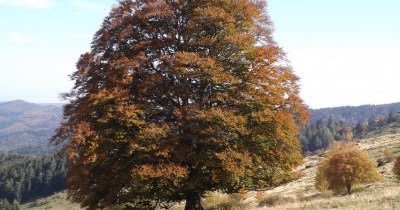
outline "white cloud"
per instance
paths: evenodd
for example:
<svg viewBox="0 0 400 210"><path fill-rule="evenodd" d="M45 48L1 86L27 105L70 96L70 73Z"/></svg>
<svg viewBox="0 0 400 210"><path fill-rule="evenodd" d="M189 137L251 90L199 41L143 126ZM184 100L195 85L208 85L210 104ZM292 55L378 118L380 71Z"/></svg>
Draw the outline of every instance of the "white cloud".
<svg viewBox="0 0 400 210"><path fill-rule="evenodd" d="M10 32L8 35L9 40L11 43L18 44L31 44L35 42L35 41L34 37L30 35L17 32Z"/></svg>
<svg viewBox="0 0 400 210"><path fill-rule="evenodd" d="M3 4L15 6L24 7L38 9L50 8L54 4L52 0L0 0L0 4Z"/></svg>

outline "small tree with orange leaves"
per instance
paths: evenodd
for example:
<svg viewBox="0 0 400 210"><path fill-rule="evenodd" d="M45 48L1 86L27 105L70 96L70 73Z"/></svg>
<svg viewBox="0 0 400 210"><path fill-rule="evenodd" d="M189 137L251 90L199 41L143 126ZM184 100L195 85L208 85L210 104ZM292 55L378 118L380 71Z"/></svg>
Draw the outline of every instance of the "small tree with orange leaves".
<svg viewBox="0 0 400 210"><path fill-rule="evenodd" d="M397 157L393 167L393 171L396 176L400 179L400 156L398 157Z"/></svg>
<svg viewBox="0 0 400 210"><path fill-rule="evenodd" d="M370 159L366 153L358 148L354 144L346 143L335 143L327 153L326 157L318 168L317 172L315 186L320 190L324 190L328 189L340 194L345 191L349 194L351 194L353 186L364 183L368 183L376 181L380 178L375 165L374 162Z"/></svg>

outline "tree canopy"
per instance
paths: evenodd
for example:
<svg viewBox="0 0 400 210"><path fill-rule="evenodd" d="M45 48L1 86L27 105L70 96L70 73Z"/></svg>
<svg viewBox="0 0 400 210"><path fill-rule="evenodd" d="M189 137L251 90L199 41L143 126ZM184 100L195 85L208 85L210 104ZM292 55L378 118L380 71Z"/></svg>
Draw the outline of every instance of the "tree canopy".
<svg viewBox="0 0 400 210"><path fill-rule="evenodd" d="M202 209L200 199L206 191L220 190L226 192L274 186L286 179L288 175L302 160L300 143L297 139L299 125L304 124L307 117L307 109L299 96L298 77L293 73L284 53L272 37L272 26L265 9L265 2L260 0L121 0L112 10L94 37L90 51L82 55L77 64L77 70L71 77L75 84L71 92L64 95L69 102L65 107L64 114L67 120L59 129L54 138L56 142L66 141L65 148L69 161L68 184L70 197L91 209L126 203L132 208L149 209L175 202L186 200L186 209Z"/></svg>
<svg viewBox="0 0 400 210"><path fill-rule="evenodd" d="M353 144L341 142L332 145L325 158L318 168L316 178L316 184L317 189L322 190L328 189L338 193L345 191L351 195L352 189L355 185L377 181L380 177L374 162L369 157L367 153L358 148Z"/></svg>

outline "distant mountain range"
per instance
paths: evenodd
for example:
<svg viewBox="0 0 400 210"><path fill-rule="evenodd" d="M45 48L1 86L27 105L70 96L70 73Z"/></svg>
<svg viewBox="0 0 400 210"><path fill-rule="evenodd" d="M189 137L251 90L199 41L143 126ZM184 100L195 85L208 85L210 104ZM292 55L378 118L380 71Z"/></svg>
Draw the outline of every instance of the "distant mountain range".
<svg viewBox="0 0 400 210"><path fill-rule="evenodd" d="M25 154L30 153L35 153L48 150L49 148L48 140L53 135L55 130L62 120L62 104L40 104L30 103L20 100L5 102L0 102L0 151L14 151ZM311 123L321 120L326 121L330 118L335 121L341 120L350 126L354 126L359 122L366 122L369 120L374 120L387 115L392 112L400 112L400 103L392 103L394 104L376 105L368 105L353 107L348 106L344 107L328 108L311 110L312 116L310 120Z"/></svg>
<svg viewBox="0 0 400 210"><path fill-rule="evenodd" d="M0 103L0 151L31 151L42 150L49 147L48 142L49 138L53 135L54 131L60 123L62 118L62 104L56 104L52 105L44 104L38 104L30 103L20 100L13 101L5 102Z"/></svg>

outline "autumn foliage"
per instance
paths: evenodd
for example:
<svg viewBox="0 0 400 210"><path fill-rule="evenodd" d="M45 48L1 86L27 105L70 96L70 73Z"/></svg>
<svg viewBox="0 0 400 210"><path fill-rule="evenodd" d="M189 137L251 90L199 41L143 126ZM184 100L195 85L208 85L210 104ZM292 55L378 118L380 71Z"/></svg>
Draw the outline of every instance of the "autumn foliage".
<svg viewBox="0 0 400 210"><path fill-rule="evenodd" d="M326 157L318 168L315 183L317 189L322 190L328 189L338 193L346 192L350 195L353 187L359 184L368 183L379 180L380 175L378 173L374 162L368 157L367 153L361 150L354 145L349 143L335 143L326 154Z"/></svg>
<svg viewBox="0 0 400 210"><path fill-rule="evenodd" d="M241 190L275 186L285 180L294 167L302 161L299 142L297 138L299 125L304 123L307 117L306 108L299 96L298 80L287 63L285 55L271 37L272 28L265 10L264 1L254 0L122 0L114 7L93 39L91 51L82 55L77 64L77 70L72 76L76 86L65 97L69 102L64 111L67 120L59 129L53 141L66 143L64 149L68 155L70 167L68 178L69 195L74 200L92 209L121 204L125 204L137 209L150 209L186 199L186 209L201 209L200 198L208 191L237 192Z"/></svg>

